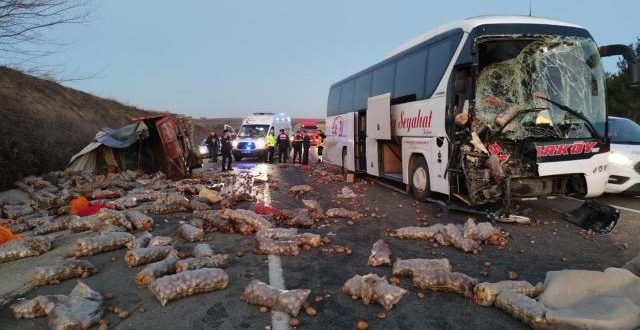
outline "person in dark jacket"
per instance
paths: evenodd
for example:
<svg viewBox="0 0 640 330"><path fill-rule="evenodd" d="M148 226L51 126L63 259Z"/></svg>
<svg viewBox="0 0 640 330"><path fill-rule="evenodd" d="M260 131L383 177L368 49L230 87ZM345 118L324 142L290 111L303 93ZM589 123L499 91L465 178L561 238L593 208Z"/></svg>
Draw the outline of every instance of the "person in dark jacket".
<svg viewBox="0 0 640 330"><path fill-rule="evenodd" d="M310 137L306 130L304 131L303 132L303 137L302 146L303 150L302 159L302 164L304 165L308 165L309 161L309 151L311 144Z"/></svg>
<svg viewBox="0 0 640 330"><path fill-rule="evenodd" d="M326 134L321 130L319 130L318 135L320 141L319 141L317 149L318 161L320 164L323 160L323 157L324 141L326 137Z"/></svg>
<svg viewBox="0 0 640 330"><path fill-rule="evenodd" d="M218 159L218 153L220 145L219 146L220 141L219 140L218 134L214 132L211 132L207 138L206 143L207 147L209 151L209 156L212 162L216 163Z"/></svg>
<svg viewBox="0 0 640 330"><path fill-rule="evenodd" d="M225 130L223 135L222 148L222 171L228 171L232 170L231 166L232 160L232 146L231 135ZM226 169L225 166L225 161L227 164Z"/></svg>
<svg viewBox="0 0 640 330"><path fill-rule="evenodd" d="M289 137L285 132L284 129L281 129L279 135L278 134L276 141L277 139L278 159L281 164L283 157L285 164L288 160L288 150L290 142Z"/></svg>
<svg viewBox="0 0 640 330"><path fill-rule="evenodd" d="M302 149L303 137L300 131L298 130L293 136L293 140L291 144L292 146L293 152L293 156L292 163L296 164L295 163L297 158L299 163L302 163Z"/></svg>

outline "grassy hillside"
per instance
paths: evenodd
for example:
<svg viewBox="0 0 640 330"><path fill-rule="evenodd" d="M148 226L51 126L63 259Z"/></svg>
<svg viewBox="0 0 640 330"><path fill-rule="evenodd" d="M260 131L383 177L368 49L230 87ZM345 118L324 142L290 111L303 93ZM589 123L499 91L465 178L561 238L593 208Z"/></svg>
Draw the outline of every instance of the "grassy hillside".
<svg viewBox="0 0 640 330"><path fill-rule="evenodd" d="M16 70L0 67L0 130L1 134L0 143L0 189L8 188L18 179L24 176L65 168L71 156L77 152L92 140L97 130L102 127L120 127L130 122L131 117L145 113L145 111L110 100L104 99L45 80L24 74Z"/></svg>

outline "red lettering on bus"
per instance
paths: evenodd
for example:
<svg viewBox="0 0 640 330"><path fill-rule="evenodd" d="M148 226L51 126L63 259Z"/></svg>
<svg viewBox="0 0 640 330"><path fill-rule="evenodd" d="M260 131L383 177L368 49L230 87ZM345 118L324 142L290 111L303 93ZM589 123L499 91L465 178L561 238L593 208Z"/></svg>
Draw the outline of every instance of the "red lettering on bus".
<svg viewBox="0 0 640 330"><path fill-rule="evenodd" d="M431 126L432 115L432 111L430 111L428 116L422 116L421 108L419 109L417 115L409 117L405 117L405 113L403 110L400 114L400 118L396 126L400 129L406 129L408 133L412 128L430 128Z"/></svg>

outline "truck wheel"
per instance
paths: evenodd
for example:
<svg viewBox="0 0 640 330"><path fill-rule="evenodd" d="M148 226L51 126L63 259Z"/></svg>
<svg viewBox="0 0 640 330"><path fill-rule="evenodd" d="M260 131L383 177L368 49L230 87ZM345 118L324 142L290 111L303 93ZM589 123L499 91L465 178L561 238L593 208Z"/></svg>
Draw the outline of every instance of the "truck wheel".
<svg viewBox="0 0 640 330"><path fill-rule="evenodd" d="M423 201L430 196L429 173L428 167L426 162L423 157L418 157L414 162L409 180L410 182L411 188L413 195L416 200Z"/></svg>

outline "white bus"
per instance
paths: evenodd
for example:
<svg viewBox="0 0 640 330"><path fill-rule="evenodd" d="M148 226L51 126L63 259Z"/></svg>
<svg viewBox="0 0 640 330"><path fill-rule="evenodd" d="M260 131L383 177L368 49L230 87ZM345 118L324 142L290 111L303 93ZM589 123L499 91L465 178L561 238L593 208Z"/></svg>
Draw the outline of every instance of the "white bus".
<svg viewBox="0 0 640 330"><path fill-rule="evenodd" d="M627 46L617 45L598 48L588 31L574 24L542 18L514 16L484 16L447 24L414 39L390 53L385 60L332 85L329 92L326 125L325 156L330 162L350 171L365 173L403 183L421 201L435 194L445 195L451 200L474 206L515 199L557 195L587 197L601 195L607 181L606 167L609 148L605 99L605 76L600 60L601 56L623 55L633 68L635 82L639 81L640 71L633 51Z"/></svg>

